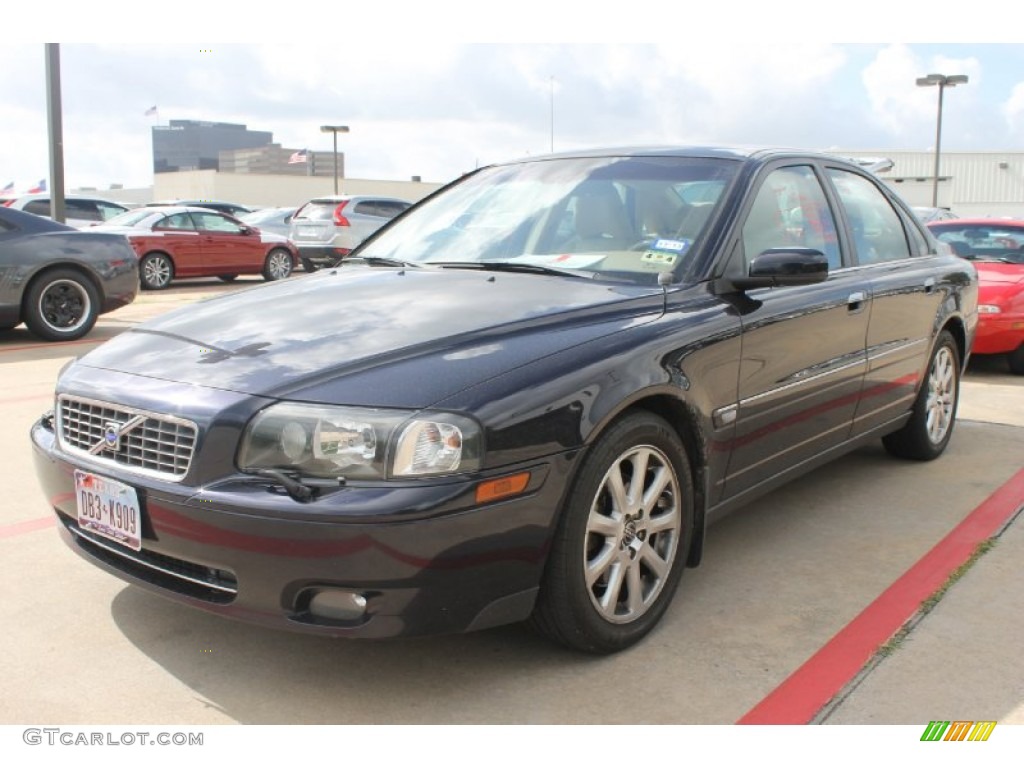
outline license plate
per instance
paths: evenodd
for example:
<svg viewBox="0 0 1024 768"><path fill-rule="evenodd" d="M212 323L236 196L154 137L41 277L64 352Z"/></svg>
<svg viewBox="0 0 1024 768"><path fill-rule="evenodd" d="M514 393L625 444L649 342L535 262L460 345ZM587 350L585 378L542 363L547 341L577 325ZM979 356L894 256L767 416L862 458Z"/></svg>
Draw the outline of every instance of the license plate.
<svg viewBox="0 0 1024 768"><path fill-rule="evenodd" d="M136 491L132 487L117 481L90 473L75 470L75 488L79 526L137 551L141 549L141 513Z"/></svg>
<svg viewBox="0 0 1024 768"><path fill-rule="evenodd" d="M319 228L311 227L299 227L297 233L297 237L304 239L319 239L321 236L321 231Z"/></svg>

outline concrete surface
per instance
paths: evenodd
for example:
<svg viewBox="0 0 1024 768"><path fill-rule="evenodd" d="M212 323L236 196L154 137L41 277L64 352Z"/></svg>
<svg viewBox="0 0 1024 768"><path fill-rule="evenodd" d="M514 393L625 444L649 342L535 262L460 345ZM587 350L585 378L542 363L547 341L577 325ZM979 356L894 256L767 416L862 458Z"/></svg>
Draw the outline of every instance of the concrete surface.
<svg viewBox="0 0 1024 768"><path fill-rule="evenodd" d="M0 605L4 607L5 651L0 660L5 695L0 698L0 723L127 724L602 724L732 724L763 699L1024 465L1024 378L1011 376L997 361L977 360L963 384L960 420L946 456L929 464L894 461L878 445L865 448L772 494L711 528L704 565L685 574L677 597L660 628L634 650L608 658L589 658L564 651L516 626L459 636L373 642L342 642L262 629L207 615L133 588L79 559L60 542L31 467L29 425L50 405L53 381L64 362L139 321L186 302L261 282L241 279L232 286L207 281L142 295L136 303L102 319L93 335L81 343L43 345L21 328L0 334L0 480L6 500L0 507ZM1024 525L1019 518L911 631L895 652L867 671L822 719L829 724L926 723L935 719L991 719L1024 724L1024 616L1020 564L1024 550Z"/></svg>

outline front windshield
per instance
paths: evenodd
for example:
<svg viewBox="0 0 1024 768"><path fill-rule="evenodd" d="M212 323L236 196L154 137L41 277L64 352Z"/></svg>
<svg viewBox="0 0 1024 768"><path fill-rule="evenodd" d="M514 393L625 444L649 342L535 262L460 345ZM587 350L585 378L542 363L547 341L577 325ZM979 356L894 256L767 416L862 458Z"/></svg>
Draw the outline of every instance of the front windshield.
<svg viewBox="0 0 1024 768"><path fill-rule="evenodd" d="M104 225L121 226L133 226L139 222L154 215L154 211L150 209L141 208L124 212L105 221Z"/></svg>
<svg viewBox="0 0 1024 768"><path fill-rule="evenodd" d="M430 264L480 265L497 264L566 270L590 277L654 284L660 272L670 271L678 275L688 265L737 165L736 161L680 157L605 157L541 160L486 168L448 189L398 221L359 251L358 256Z"/></svg>

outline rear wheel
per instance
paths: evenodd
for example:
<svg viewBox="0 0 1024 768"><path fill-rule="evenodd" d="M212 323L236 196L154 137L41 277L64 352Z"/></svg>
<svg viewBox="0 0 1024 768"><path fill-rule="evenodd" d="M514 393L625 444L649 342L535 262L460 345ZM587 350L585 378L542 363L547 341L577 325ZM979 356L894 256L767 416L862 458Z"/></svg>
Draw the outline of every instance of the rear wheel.
<svg viewBox="0 0 1024 768"><path fill-rule="evenodd" d="M950 439L954 426L959 393L960 362L958 348L951 334L944 330L939 336L933 351L924 383L913 406L911 418L903 428L882 438L888 452L898 457L924 461L935 459L943 453Z"/></svg>
<svg viewBox="0 0 1024 768"><path fill-rule="evenodd" d="M26 294L24 310L25 325L36 335L48 341L67 341L81 338L93 328L99 313L100 298L96 287L79 272L67 269L57 269L45 273L36 279Z"/></svg>
<svg viewBox="0 0 1024 768"><path fill-rule="evenodd" d="M279 248L273 250L267 255L262 272L264 279L270 281L284 279L290 276L294 267L292 256L287 250Z"/></svg>
<svg viewBox="0 0 1024 768"><path fill-rule="evenodd" d="M556 641L582 651L604 654L619 651L636 643L654 628L670 604L682 573L693 516L693 492L688 459L679 438L664 420L645 411L626 415L599 439L584 462L562 515L531 622L534 627Z"/></svg>
<svg viewBox="0 0 1024 768"><path fill-rule="evenodd" d="M303 271L311 273L317 271L319 268L311 259L305 258L301 258L301 262L303 267Z"/></svg>
<svg viewBox="0 0 1024 768"><path fill-rule="evenodd" d="M1024 344L1021 344L1018 348L1007 355L1009 366L1012 373L1018 375L1024 375Z"/></svg>
<svg viewBox="0 0 1024 768"><path fill-rule="evenodd" d="M140 262L140 283L143 289L158 290L168 287L173 278L174 272L174 264L166 254L160 253L151 253L144 256Z"/></svg>

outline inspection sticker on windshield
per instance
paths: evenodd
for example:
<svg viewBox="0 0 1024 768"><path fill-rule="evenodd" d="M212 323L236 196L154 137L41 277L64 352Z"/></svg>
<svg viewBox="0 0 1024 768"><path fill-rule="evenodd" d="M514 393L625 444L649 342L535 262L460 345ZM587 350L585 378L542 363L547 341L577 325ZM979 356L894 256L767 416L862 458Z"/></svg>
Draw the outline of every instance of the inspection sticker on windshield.
<svg viewBox="0 0 1024 768"><path fill-rule="evenodd" d="M692 243L688 240L657 239L642 255L642 262L668 267L673 266L679 257L686 253Z"/></svg>

